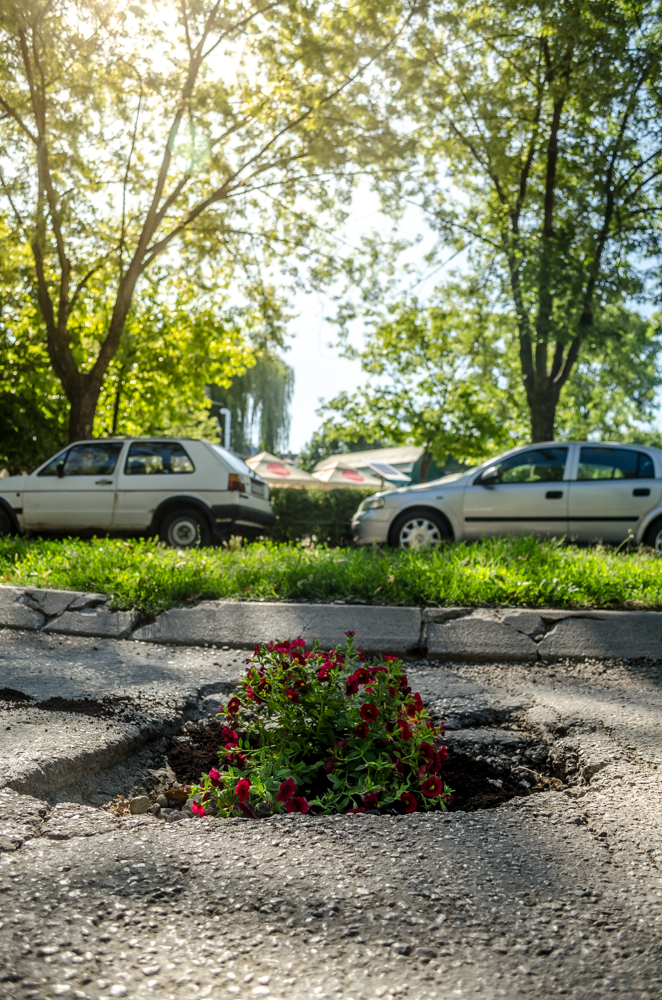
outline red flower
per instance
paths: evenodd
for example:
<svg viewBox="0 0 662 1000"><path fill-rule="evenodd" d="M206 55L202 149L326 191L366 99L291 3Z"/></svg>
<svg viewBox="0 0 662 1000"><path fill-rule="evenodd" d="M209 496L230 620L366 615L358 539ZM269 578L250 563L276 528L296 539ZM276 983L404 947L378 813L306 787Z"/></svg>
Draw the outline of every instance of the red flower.
<svg viewBox="0 0 662 1000"><path fill-rule="evenodd" d="M227 707L227 712L231 714L235 714L242 708L240 699L236 696L233 696L229 701Z"/></svg>
<svg viewBox="0 0 662 1000"><path fill-rule="evenodd" d="M289 813L297 813L306 814L309 810L309 804L305 798L306 797L295 797L289 798L286 804L286 811Z"/></svg>
<svg viewBox="0 0 662 1000"><path fill-rule="evenodd" d="M420 713L423 709L423 702L421 697L418 692L413 695L415 708Z"/></svg>
<svg viewBox="0 0 662 1000"><path fill-rule="evenodd" d="M397 656L391 655L384 655L383 659L388 662L393 662L398 660L399 659Z"/></svg>
<svg viewBox="0 0 662 1000"><path fill-rule="evenodd" d="M324 769L327 774L332 772L335 768L337 764L337 761L335 757L329 757L325 762Z"/></svg>
<svg viewBox="0 0 662 1000"><path fill-rule="evenodd" d="M278 644L273 645L273 651L281 653L289 652L290 648L290 643L288 642L276 643Z"/></svg>
<svg viewBox="0 0 662 1000"><path fill-rule="evenodd" d="M197 802L193 802L191 806L192 811L195 815L202 816L206 815L206 812L204 806Z"/></svg>
<svg viewBox="0 0 662 1000"><path fill-rule="evenodd" d="M211 768L209 772L209 777L213 786L216 787L218 786L220 779L220 772L215 768Z"/></svg>
<svg viewBox="0 0 662 1000"><path fill-rule="evenodd" d="M325 664L317 673L317 679L322 683L330 681L330 674Z"/></svg>
<svg viewBox="0 0 662 1000"><path fill-rule="evenodd" d="M221 735L223 740L225 744L232 744L237 745L238 741L238 734L225 725L221 731Z"/></svg>
<svg viewBox="0 0 662 1000"><path fill-rule="evenodd" d="M249 780L244 778L238 781L235 787L235 792L238 798L241 803L245 802L248 798L250 789L250 784Z"/></svg>
<svg viewBox="0 0 662 1000"><path fill-rule="evenodd" d="M403 774L404 770L401 758L395 755L392 755L394 761L395 769L398 773Z"/></svg>
<svg viewBox="0 0 662 1000"><path fill-rule="evenodd" d="M360 738L364 738L368 736L369 732L369 726L367 722L363 721L355 727L355 732L356 736Z"/></svg>
<svg viewBox="0 0 662 1000"><path fill-rule="evenodd" d="M257 689L260 693L268 691L270 685L268 680L264 677L259 680L257 685Z"/></svg>
<svg viewBox="0 0 662 1000"><path fill-rule="evenodd" d="M366 810L365 808L360 807L358 808L347 808L345 814L365 814Z"/></svg>
<svg viewBox="0 0 662 1000"><path fill-rule="evenodd" d="M345 635L348 637L354 637L356 633L353 631L349 630L345 632Z"/></svg>
<svg viewBox="0 0 662 1000"><path fill-rule="evenodd" d="M285 690L285 696L287 700L294 704L299 703L299 695L297 691L293 688L289 688Z"/></svg>
<svg viewBox="0 0 662 1000"><path fill-rule="evenodd" d="M410 792L405 791L400 795L400 800L404 807L404 811L407 813L411 813L417 809L417 801L414 795Z"/></svg>
<svg viewBox="0 0 662 1000"><path fill-rule="evenodd" d="M283 803L287 802L292 797L296 791L297 786L293 777L289 777L280 784L276 797L276 801Z"/></svg>
<svg viewBox="0 0 662 1000"><path fill-rule="evenodd" d="M211 797L211 792L207 792L203 794L201 802L208 802Z"/></svg>
<svg viewBox="0 0 662 1000"><path fill-rule="evenodd" d="M372 703L364 703L360 709L360 716L364 721L369 722L375 721L378 717L379 713L376 705Z"/></svg>
<svg viewBox="0 0 662 1000"><path fill-rule="evenodd" d="M354 675L357 679L359 684L362 685L368 684L371 680L371 676L369 671L366 667L361 667L355 671Z"/></svg>
<svg viewBox="0 0 662 1000"><path fill-rule="evenodd" d="M403 674L399 679L399 683L400 687L403 687L408 686L408 679L407 675Z"/></svg>
<svg viewBox="0 0 662 1000"><path fill-rule="evenodd" d="M347 741L340 739L335 742L332 747L332 750L339 751L345 750L348 746Z"/></svg>
<svg viewBox="0 0 662 1000"><path fill-rule="evenodd" d="M392 699L395 699L397 695L397 689L393 687L389 687L388 690L389 697Z"/></svg>
<svg viewBox="0 0 662 1000"><path fill-rule="evenodd" d="M305 691L307 687L306 680L299 678L294 681L294 687L301 691Z"/></svg>
<svg viewBox="0 0 662 1000"><path fill-rule="evenodd" d="M363 804L366 809L374 809L378 807L378 795L374 793L366 793L363 797Z"/></svg>
<svg viewBox="0 0 662 1000"><path fill-rule="evenodd" d="M408 704L404 707L409 718L414 719L417 717L417 710L413 704Z"/></svg>
<svg viewBox="0 0 662 1000"><path fill-rule="evenodd" d="M358 693L359 688L359 684L358 680L355 675L351 675L351 676L347 678L345 683L346 689L346 695L349 696Z"/></svg>
<svg viewBox="0 0 662 1000"><path fill-rule="evenodd" d="M443 782L437 776L431 775L421 784L421 791L428 797L438 797L443 791Z"/></svg>
<svg viewBox="0 0 662 1000"><path fill-rule="evenodd" d="M408 741L412 739L412 733L407 720L399 719L395 722L400 729L400 736L404 741Z"/></svg>
<svg viewBox="0 0 662 1000"><path fill-rule="evenodd" d="M260 644L257 644L254 649L254 656L258 656L260 652L261 648Z"/></svg>
<svg viewBox="0 0 662 1000"><path fill-rule="evenodd" d="M246 689L246 696L249 701L253 701L256 700L255 694L251 686L247 686Z"/></svg>
<svg viewBox="0 0 662 1000"><path fill-rule="evenodd" d="M435 753L434 749L430 744L426 742L422 742L419 747L419 753L421 756L426 758L428 762L431 762L434 758Z"/></svg>
<svg viewBox="0 0 662 1000"><path fill-rule="evenodd" d="M305 641L303 638L299 638L294 640L289 644L292 649L299 647L303 649L305 646Z"/></svg>

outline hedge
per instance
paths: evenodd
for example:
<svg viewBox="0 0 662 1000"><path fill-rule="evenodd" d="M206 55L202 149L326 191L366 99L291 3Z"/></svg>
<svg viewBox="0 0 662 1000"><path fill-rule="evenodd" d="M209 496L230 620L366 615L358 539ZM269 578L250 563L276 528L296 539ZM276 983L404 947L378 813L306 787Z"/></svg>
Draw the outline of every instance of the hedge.
<svg viewBox="0 0 662 1000"><path fill-rule="evenodd" d="M322 488L300 489L276 486L271 493L273 512L277 518L275 526L269 530L268 536L278 542L300 541L311 536L319 543L323 542L331 546L344 546L352 544L351 519L363 499L374 494L375 489L334 489L326 490Z"/></svg>

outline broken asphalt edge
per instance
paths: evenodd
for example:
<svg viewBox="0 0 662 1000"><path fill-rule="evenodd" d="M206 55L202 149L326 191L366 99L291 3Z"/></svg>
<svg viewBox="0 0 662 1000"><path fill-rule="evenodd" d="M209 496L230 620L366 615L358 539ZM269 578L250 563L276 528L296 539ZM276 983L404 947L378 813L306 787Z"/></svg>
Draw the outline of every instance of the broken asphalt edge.
<svg viewBox="0 0 662 1000"><path fill-rule="evenodd" d="M221 646L242 649L273 639L305 638L308 647L316 638L324 648L346 643L346 631L355 632L357 645L367 654L387 653L405 656L424 656L431 660L477 662L530 662L566 659L662 659L662 612L540 609L430 608L336 604L311 604L278 602L204 601L192 608L174 608L161 613L150 624L142 624L137 611L109 611L107 595L35 588L0 586L0 627L72 636L117 639L184 646Z"/></svg>

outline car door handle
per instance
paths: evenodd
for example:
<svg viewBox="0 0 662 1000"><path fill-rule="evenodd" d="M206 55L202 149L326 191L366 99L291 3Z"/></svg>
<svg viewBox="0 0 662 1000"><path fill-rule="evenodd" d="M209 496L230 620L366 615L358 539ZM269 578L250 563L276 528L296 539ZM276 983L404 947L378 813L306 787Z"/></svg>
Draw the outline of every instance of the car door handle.
<svg viewBox="0 0 662 1000"><path fill-rule="evenodd" d="M650 495L650 488L638 488L633 490L633 497L644 497Z"/></svg>
<svg viewBox="0 0 662 1000"><path fill-rule="evenodd" d="M95 485L112 485L114 480L110 479L101 479L96 481L95 480Z"/></svg>
<svg viewBox="0 0 662 1000"><path fill-rule="evenodd" d="M546 499L559 499L563 497L563 491L557 490L546 491Z"/></svg>

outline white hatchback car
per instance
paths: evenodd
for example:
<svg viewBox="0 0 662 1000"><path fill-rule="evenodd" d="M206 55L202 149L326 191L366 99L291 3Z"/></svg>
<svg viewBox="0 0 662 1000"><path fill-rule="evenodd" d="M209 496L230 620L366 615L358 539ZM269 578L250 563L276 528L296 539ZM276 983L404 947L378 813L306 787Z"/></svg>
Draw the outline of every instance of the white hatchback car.
<svg viewBox="0 0 662 1000"><path fill-rule="evenodd" d="M551 443L516 448L475 468L431 482L380 493L363 501L352 521L354 539L358 544L383 543L402 548L426 548L450 539L469 540L489 535L534 533L544 536L566 536L578 541L621 542L631 537L662 552L662 450L636 445L578 442Z"/></svg>
<svg viewBox="0 0 662 1000"><path fill-rule="evenodd" d="M206 441L180 438L86 440L69 445L30 475L0 479L0 534L26 531L68 533L158 534L165 543L182 548L209 544L233 534L255 535L274 522L267 484L240 459L218 445Z"/></svg>

